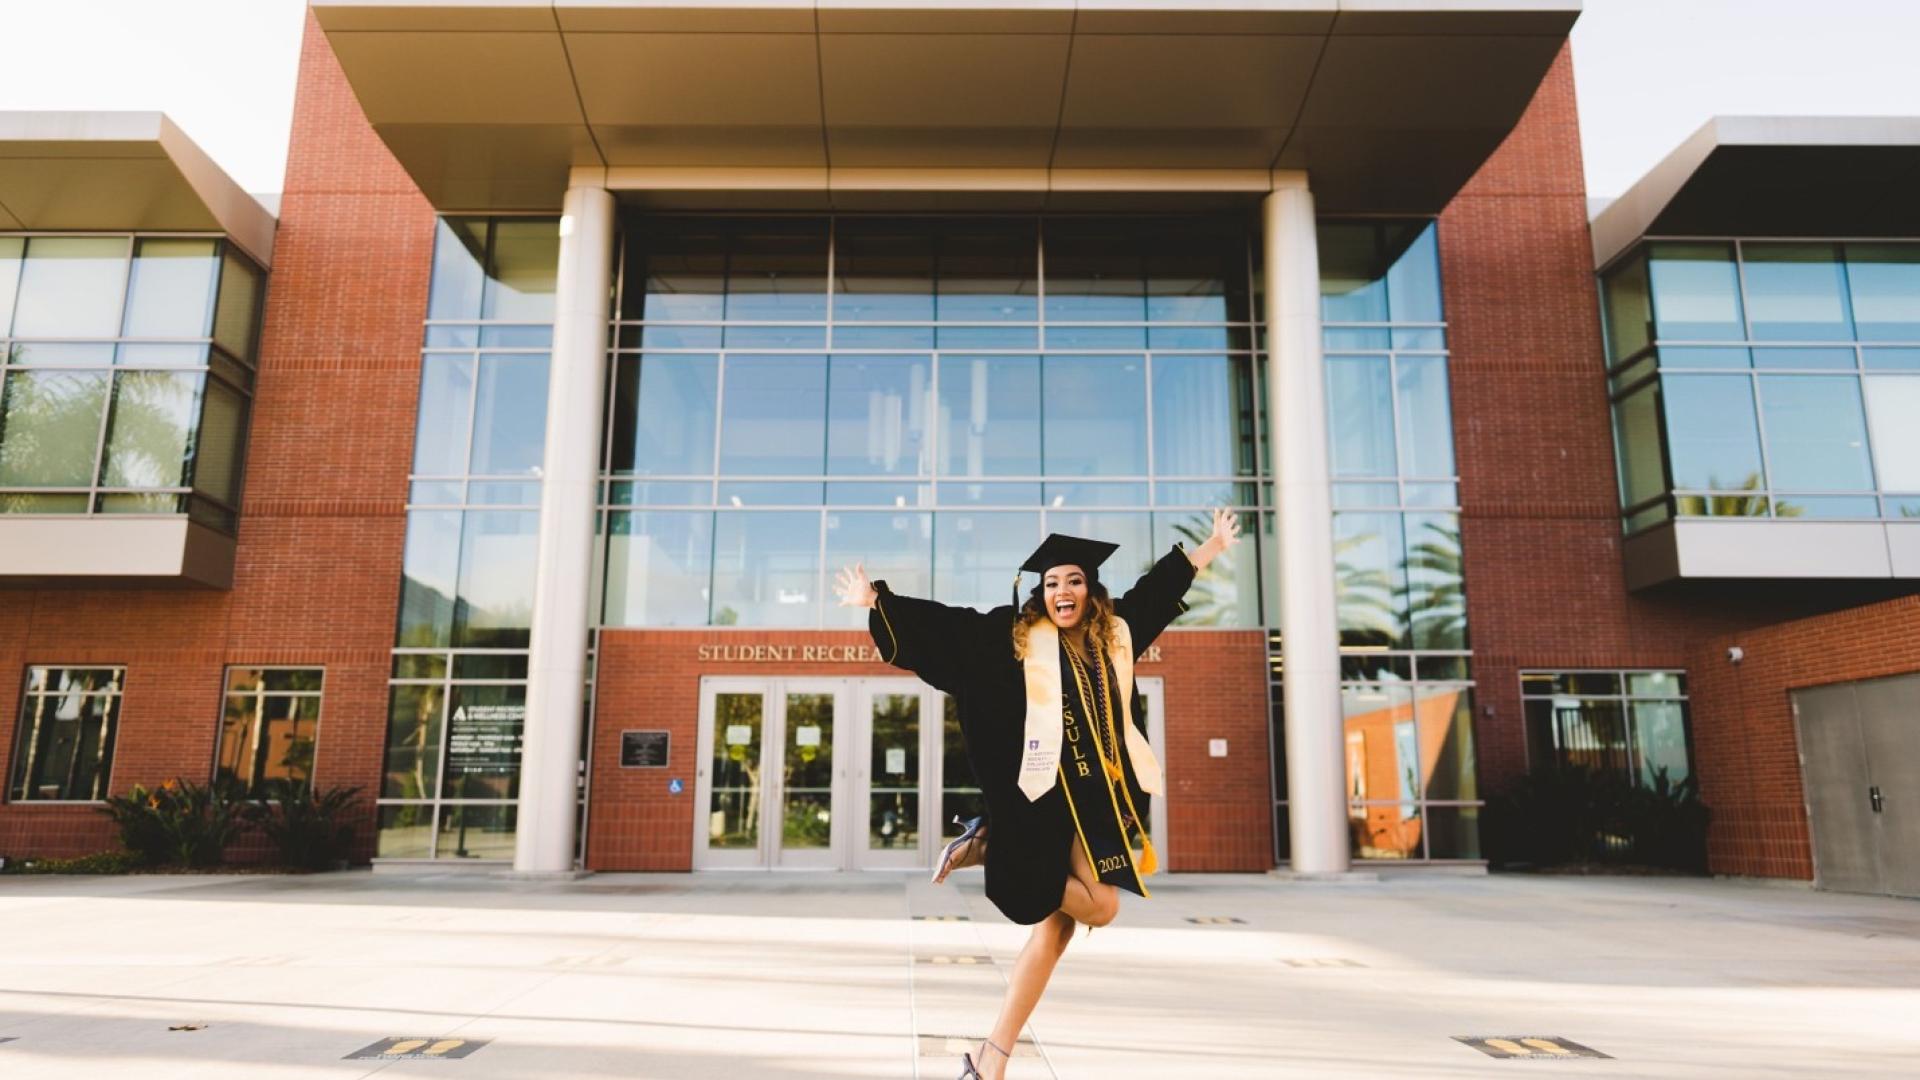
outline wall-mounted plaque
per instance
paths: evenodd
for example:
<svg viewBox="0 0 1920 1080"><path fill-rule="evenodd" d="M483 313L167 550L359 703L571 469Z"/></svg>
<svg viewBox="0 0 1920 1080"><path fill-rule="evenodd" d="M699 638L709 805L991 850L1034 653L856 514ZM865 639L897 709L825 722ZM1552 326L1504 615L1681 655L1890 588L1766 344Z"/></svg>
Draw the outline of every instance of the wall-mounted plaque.
<svg viewBox="0 0 1920 1080"><path fill-rule="evenodd" d="M621 732L621 744L620 763L622 768L659 768L668 766L670 733L666 731L647 731L629 730Z"/></svg>

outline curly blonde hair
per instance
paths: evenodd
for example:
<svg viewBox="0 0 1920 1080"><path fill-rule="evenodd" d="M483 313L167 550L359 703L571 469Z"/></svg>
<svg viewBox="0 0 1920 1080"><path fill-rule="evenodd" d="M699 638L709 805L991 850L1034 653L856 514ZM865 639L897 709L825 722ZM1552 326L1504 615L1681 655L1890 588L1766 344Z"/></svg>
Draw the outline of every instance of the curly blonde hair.
<svg viewBox="0 0 1920 1080"><path fill-rule="evenodd" d="M1110 594L1104 585L1091 577L1088 582L1088 603L1090 611L1083 625L1102 655L1109 653L1113 644L1115 611ZM1044 585L1034 587L1018 612L1012 630L1012 641L1015 659L1024 662L1028 651L1028 639L1031 628L1039 622L1051 620L1044 603Z"/></svg>

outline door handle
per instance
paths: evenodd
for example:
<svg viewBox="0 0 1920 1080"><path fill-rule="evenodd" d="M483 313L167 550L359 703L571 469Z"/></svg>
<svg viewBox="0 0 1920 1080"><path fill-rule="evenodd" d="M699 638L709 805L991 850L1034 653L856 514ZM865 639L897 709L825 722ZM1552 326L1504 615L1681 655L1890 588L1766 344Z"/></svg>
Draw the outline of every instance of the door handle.
<svg viewBox="0 0 1920 1080"><path fill-rule="evenodd" d="M1885 799L1881 790L1878 786L1870 786L1869 790L1870 802L1872 809L1874 813L1882 813Z"/></svg>

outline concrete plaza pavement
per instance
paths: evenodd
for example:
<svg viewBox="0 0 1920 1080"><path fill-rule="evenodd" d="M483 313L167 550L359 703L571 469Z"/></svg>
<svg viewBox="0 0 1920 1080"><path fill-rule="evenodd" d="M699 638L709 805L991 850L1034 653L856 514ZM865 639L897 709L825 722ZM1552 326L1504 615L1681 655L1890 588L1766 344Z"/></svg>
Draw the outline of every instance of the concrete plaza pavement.
<svg viewBox="0 0 1920 1080"><path fill-rule="evenodd" d="M982 898L978 872L960 872L960 887L929 887L916 875L797 873L602 875L571 882L523 882L478 875L354 873L308 876L0 877L0 1041L0 1076L10 1080L136 1076L144 1080L664 1078L954 1077L961 1043L987 1027L1024 934ZM1556 1076L1781 1078L1920 1076L1920 903L1737 882L1686 879L1568 878L1400 872L1370 883L1312 884L1265 876L1159 876L1150 901L1129 898L1119 923L1074 940L1009 1075L1025 1078L1485 1077L1545 1070ZM1456 1036L1559 1037L1611 1057L1496 1060ZM348 1060L387 1036L413 1036L425 1060Z"/></svg>

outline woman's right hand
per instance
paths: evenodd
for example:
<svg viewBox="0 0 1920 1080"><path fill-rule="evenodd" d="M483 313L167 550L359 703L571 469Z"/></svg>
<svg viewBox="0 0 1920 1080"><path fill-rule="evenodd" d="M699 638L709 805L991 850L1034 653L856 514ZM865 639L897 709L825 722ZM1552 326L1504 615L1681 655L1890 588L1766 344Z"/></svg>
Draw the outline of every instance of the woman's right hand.
<svg viewBox="0 0 1920 1080"><path fill-rule="evenodd" d="M835 590L839 598L839 606L870 608L877 602L878 594L870 582L860 562L851 567L843 567L836 575Z"/></svg>

